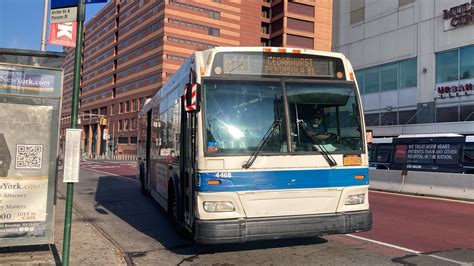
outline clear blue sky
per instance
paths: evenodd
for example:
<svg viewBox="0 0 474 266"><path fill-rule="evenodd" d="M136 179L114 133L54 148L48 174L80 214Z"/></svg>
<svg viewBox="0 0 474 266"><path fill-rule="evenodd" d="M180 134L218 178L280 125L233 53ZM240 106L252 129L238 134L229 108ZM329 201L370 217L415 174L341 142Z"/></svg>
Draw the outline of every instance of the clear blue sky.
<svg viewBox="0 0 474 266"><path fill-rule="evenodd" d="M44 0L0 0L0 48L10 48L34 50L40 50L43 15ZM98 4L88 4L86 7L86 20L92 17L105 6L105 3L100 3ZM62 46L47 45L47 51L62 51ZM47 37L49 34L49 28L48 30Z"/></svg>

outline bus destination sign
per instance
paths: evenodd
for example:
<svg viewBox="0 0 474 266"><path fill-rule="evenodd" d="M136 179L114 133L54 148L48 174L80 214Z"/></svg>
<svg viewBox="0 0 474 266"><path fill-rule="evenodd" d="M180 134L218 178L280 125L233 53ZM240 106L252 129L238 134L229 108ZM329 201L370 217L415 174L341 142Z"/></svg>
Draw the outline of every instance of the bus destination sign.
<svg viewBox="0 0 474 266"><path fill-rule="evenodd" d="M292 76L307 77L336 78L336 71L337 59L318 56L301 54L271 53L249 53L220 53L216 55L212 71L213 76L249 75L274 76ZM339 63L342 67L342 62Z"/></svg>

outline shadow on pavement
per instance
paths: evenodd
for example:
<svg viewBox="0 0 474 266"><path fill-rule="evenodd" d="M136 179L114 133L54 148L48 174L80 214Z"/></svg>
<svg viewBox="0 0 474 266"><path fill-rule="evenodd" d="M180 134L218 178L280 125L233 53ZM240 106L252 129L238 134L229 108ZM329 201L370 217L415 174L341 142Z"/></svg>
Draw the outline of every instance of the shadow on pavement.
<svg viewBox="0 0 474 266"><path fill-rule="evenodd" d="M156 240L167 249L174 253L182 255L201 254L206 254L236 251L277 248L281 247L310 245L327 243L327 240L317 237L298 239L283 239L242 243L211 245L202 245L178 236L173 225L171 224L165 211L150 197L145 196L141 193L140 184L126 179L135 177L128 177L122 178L114 176L101 176L99 179L95 199L97 203L95 207L96 212L103 215L108 215L109 211L137 230ZM146 254L129 254L133 257L139 257Z"/></svg>

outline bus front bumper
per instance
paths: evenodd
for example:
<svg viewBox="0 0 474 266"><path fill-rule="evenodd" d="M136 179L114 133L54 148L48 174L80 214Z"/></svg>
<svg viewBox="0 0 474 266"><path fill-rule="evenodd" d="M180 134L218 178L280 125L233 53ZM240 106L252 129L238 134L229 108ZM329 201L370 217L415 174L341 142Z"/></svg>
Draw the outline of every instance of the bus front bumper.
<svg viewBox="0 0 474 266"><path fill-rule="evenodd" d="M216 220L196 220L195 229L195 240L200 243L209 244L230 243L272 239L305 237L326 235L333 234L344 234L356 232L369 231L372 227L372 213L369 209L365 211L351 212L322 215L312 215L296 216L242 219Z"/></svg>

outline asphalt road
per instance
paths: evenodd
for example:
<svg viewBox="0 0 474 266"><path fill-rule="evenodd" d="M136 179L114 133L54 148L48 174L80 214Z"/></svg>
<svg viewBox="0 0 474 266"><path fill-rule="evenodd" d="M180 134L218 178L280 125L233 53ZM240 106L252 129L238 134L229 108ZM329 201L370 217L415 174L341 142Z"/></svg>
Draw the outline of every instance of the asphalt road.
<svg viewBox="0 0 474 266"><path fill-rule="evenodd" d="M377 265L394 264L471 265L474 260L474 204L470 203L413 197L375 192L370 193L370 202L374 215L374 229L370 232L348 235L327 236L302 239L282 240L211 246L200 245L177 236L162 209L150 198L143 196L140 191L140 186L135 176L134 162L119 162L87 161L81 163L81 180L75 187L74 205L100 228L128 254L134 265L223 264L275 264L279 265L294 264L324 264Z"/></svg>

